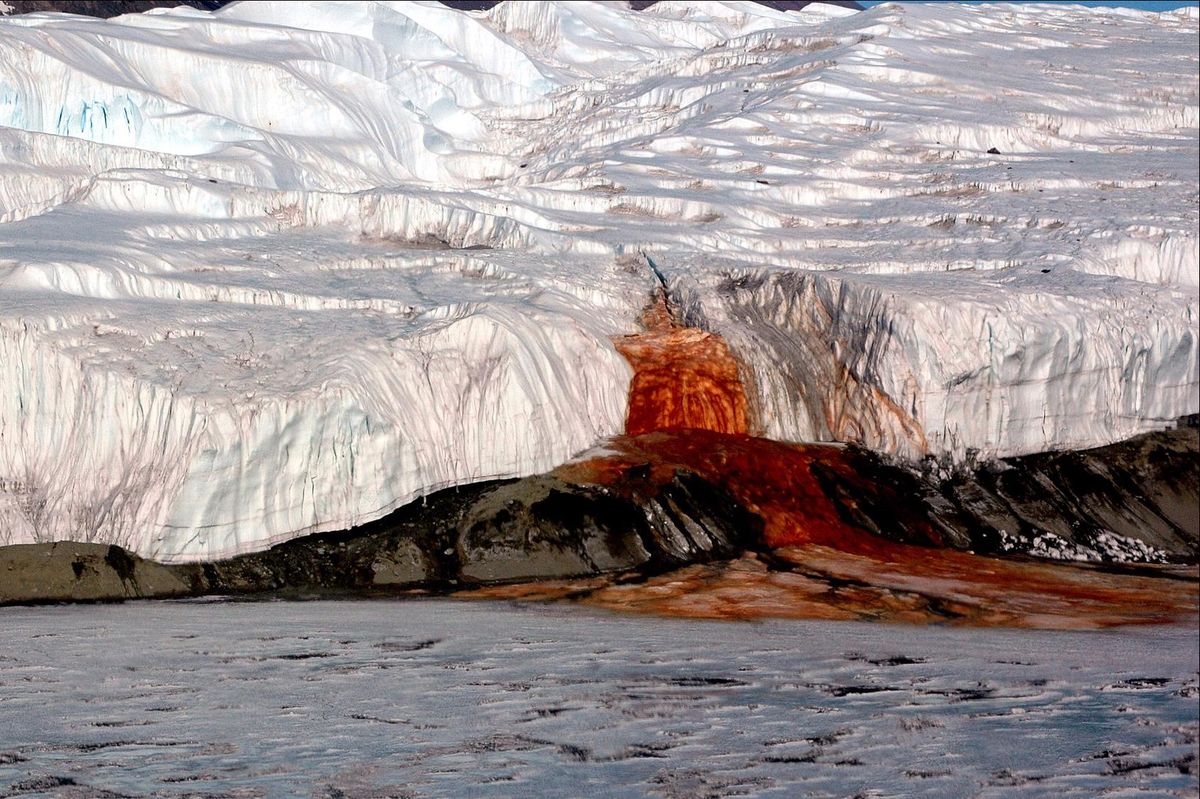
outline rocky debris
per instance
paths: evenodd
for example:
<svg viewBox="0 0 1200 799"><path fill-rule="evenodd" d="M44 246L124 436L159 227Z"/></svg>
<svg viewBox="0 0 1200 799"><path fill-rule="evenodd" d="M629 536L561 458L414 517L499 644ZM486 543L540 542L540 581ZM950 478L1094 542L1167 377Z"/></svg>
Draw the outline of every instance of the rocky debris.
<svg viewBox="0 0 1200 799"><path fill-rule="evenodd" d="M1111 533L1103 532L1091 537L1087 543L1069 541L1049 532L1038 533L1029 538L1011 535L1005 530L1000 530L1000 551L1022 553L1045 559L1060 560L1159 563L1169 562L1166 553L1140 541Z"/></svg>
<svg viewBox="0 0 1200 799"><path fill-rule="evenodd" d="M13 15L42 12L66 13L107 18L127 14L140 13L157 8L170 8L183 5L203 10L214 11L227 4L231 0L137 0L8 0L7 5L12 8L8 13Z"/></svg>
<svg viewBox="0 0 1200 799"><path fill-rule="evenodd" d="M1200 560L1200 430L1192 416L1175 429L1142 435L1113 445L1088 450L1039 454L988 463L972 471L929 482L934 490L921 495L932 519L966 537L968 548L987 553L1020 551L1059 559L1161 561L1194 563Z"/></svg>

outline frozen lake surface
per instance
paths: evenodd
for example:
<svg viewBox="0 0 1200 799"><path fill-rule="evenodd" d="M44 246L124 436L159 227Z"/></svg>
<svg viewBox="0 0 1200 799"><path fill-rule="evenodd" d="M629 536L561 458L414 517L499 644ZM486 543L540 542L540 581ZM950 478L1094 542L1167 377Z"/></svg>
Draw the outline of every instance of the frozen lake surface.
<svg viewBox="0 0 1200 799"><path fill-rule="evenodd" d="M721 623L610 615L578 607L412 600L287 603L185 602L5 609L0 612L0 797L470 797L977 796L1195 796L1197 787L1197 630L1174 627L1078 633L928 628L821 622Z"/></svg>

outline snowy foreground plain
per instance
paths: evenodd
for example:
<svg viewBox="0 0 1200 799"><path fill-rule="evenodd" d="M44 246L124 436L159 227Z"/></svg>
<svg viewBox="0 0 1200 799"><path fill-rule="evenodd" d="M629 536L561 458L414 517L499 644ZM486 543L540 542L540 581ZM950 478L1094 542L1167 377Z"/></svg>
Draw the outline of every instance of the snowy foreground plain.
<svg viewBox="0 0 1200 799"><path fill-rule="evenodd" d="M562 607L431 601L219 604L193 602L6 609L0 636L0 793L3 797L235 797L381 799L388 797L755 797L854 796L1007 797L1194 796L1197 788L1197 631L1174 626L1087 633L955 630L811 622L729 624L614 616Z"/></svg>
<svg viewBox="0 0 1200 799"><path fill-rule="evenodd" d="M1156 14L1072 7L879 7L860 14L822 5L787 14L746 3L661 3L641 14L603 3L505 3L483 14L426 3L235 3L213 14L182 8L103 21L55 14L0 18L0 544L72 539L116 544L165 562L221 558L301 535L364 523L440 486L543 471L623 429L631 371L611 339L637 330L641 311L662 281L688 323L723 334L743 368L754 431L779 440L851 440L901 456L1023 453L1104 444L1198 411L1197 11Z"/></svg>

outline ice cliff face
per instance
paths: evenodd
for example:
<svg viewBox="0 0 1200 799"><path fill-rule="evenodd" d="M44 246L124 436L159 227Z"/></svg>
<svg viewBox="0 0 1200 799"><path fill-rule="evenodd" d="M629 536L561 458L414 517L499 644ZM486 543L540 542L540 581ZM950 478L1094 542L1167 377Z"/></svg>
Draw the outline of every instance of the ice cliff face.
<svg viewBox="0 0 1200 799"><path fill-rule="evenodd" d="M1064 7L879 7L859 14L824 5L786 14L749 3L661 3L635 14L617 4L516 2L469 14L431 3L236 3L214 13L182 9L102 20L47 13L0 19L0 543L63 539L114 542L163 561L211 558L368 520L439 486L544 470L623 428L631 372L612 340L632 331L661 278L687 321L724 336L744 373L751 430L782 439L852 440L906 456L980 451L997 456L1109 442L1198 409L1197 16Z"/></svg>

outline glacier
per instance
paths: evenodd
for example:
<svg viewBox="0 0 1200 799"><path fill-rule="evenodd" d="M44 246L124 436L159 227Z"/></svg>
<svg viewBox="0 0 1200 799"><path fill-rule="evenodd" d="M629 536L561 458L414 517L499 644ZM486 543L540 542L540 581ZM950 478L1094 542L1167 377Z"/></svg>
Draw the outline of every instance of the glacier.
<svg viewBox="0 0 1200 799"><path fill-rule="evenodd" d="M1161 14L1063 5L893 5L858 12L820 4L785 13L747 2L662 2L635 14L622 3L504 2L485 12L459 12L431 2L241 2L211 13L183 7L101 20L51 12L0 18L0 544L69 540L114 543L164 563L214 559L368 521L441 487L545 471L623 430L632 372L613 340L638 331L643 308L663 289L685 323L723 336L742 369L752 433L788 441L851 441L904 458L1002 456L1106 444L1200 411L1200 107L1196 8Z"/></svg>

